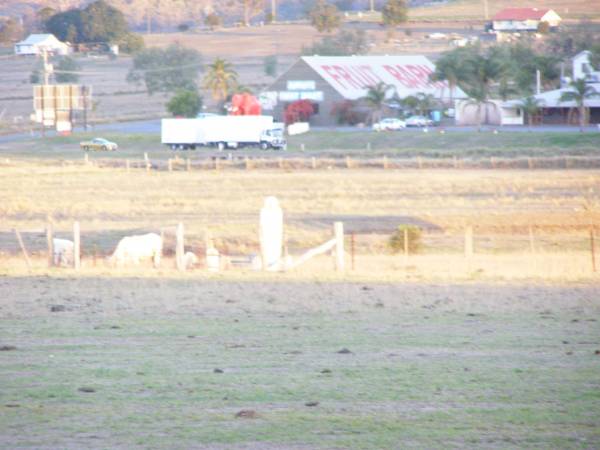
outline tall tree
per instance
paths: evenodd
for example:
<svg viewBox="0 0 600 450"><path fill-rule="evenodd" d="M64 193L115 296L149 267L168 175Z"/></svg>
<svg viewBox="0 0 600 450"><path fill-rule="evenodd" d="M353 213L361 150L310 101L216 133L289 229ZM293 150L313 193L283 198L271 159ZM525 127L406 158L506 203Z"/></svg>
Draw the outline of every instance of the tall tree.
<svg viewBox="0 0 600 450"><path fill-rule="evenodd" d="M407 21L408 17L408 8L405 0L387 0L385 4L382 9L382 19L384 24L389 27L395 27Z"/></svg>
<svg viewBox="0 0 600 450"><path fill-rule="evenodd" d="M394 87L386 84L382 82L380 82L370 87L369 87L366 95L364 98L364 100L371 109L371 119L372 123L378 122L381 118L381 116L384 104L388 96L388 94Z"/></svg>
<svg viewBox="0 0 600 450"><path fill-rule="evenodd" d="M216 58L213 63L209 65L203 81L204 88L210 91L212 97L217 101L222 102L226 100L228 96L234 92L238 85L238 77L237 72L233 69L231 64L225 60L220 58Z"/></svg>
<svg viewBox="0 0 600 450"><path fill-rule="evenodd" d="M453 105L454 93L463 69L463 64L462 49L458 49L444 54L436 61L435 71L431 74L430 79L433 81L447 81L449 90L449 100L451 105Z"/></svg>
<svg viewBox="0 0 600 450"><path fill-rule="evenodd" d="M482 120L481 113L482 107L485 107L485 122L487 122L487 112L493 83L501 78L507 69L498 58L494 58L492 54L488 53L484 53L480 47L473 47L465 62L462 83L463 88L471 99L471 102L477 105L477 112L478 130L481 130Z"/></svg>
<svg viewBox="0 0 600 450"><path fill-rule="evenodd" d="M250 20L264 10L264 0L237 0L241 5L243 13L243 21L245 26L250 26Z"/></svg>
<svg viewBox="0 0 600 450"><path fill-rule="evenodd" d="M121 38L128 33L128 25L122 12L113 7L103 0L97 0L86 7L82 12L82 34L87 42L110 42Z"/></svg>
<svg viewBox="0 0 600 450"><path fill-rule="evenodd" d="M586 100L592 98L600 96L600 93L596 91L594 87L586 83L585 79L579 79L571 82L569 86L570 90L562 93L560 101L574 101L578 110L578 115L580 131L583 132L587 117L587 111Z"/></svg>
<svg viewBox="0 0 600 450"><path fill-rule="evenodd" d="M165 49L151 48L138 52L133 59L133 66L127 77L127 81L138 83L143 82L149 95L158 92L172 92L180 89L195 90L197 86L197 78L200 70L201 56L199 52L193 49L185 48L178 44L174 44Z"/></svg>
<svg viewBox="0 0 600 450"><path fill-rule="evenodd" d="M330 32L340 27L341 21L341 16L338 9L335 5L329 4L324 0L318 0L309 12L309 16L311 24L314 27L320 32Z"/></svg>

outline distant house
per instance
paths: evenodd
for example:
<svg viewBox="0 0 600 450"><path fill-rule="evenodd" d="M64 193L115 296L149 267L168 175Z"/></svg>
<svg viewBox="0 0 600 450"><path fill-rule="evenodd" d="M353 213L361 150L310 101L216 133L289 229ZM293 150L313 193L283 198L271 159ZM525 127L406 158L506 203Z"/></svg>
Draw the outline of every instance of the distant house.
<svg viewBox="0 0 600 450"><path fill-rule="evenodd" d="M546 21L551 29L558 27L562 19L556 12L550 9L526 8L508 8L498 12L492 19L492 27L494 31L501 32L518 32L537 31L540 24Z"/></svg>
<svg viewBox="0 0 600 450"><path fill-rule="evenodd" d="M578 123L578 110L574 101L567 101L561 100L561 95L572 90L569 85L571 78L566 78L561 81L561 88L544 92L533 96L538 100L540 107L540 112L536 118L536 121L547 124L574 124ZM587 85L597 92L599 96L597 96L586 99L585 104L588 109L590 124L600 124L600 75L600 71L596 71L590 64L590 51L583 51L574 57L572 67L573 79L584 79ZM519 109L525 99L505 101L503 105L506 108L514 108Z"/></svg>
<svg viewBox="0 0 600 450"><path fill-rule="evenodd" d="M388 92L390 103L395 96L401 99L421 93L430 94L439 99L448 101L452 98L467 98L466 94L457 86L451 93L447 82L432 82L429 77L435 70L435 65L423 55L396 55L392 56L303 56L274 82L267 90L261 93L260 98L263 109L282 121L286 107L297 100L307 100L312 103L314 114L310 119L311 124L317 126L334 126L338 124L335 110L348 101L360 102L367 94L369 88L381 82L391 87ZM357 109L361 109L361 105L355 105Z"/></svg>
<svg viewBox="0 0 600 450"><path fill-rule="evenodd" d="M63 55L70 53L70 48L69 44L61 42L53 34L31 34L25 40L15 44L15 55L36 55L41 54L44 47L49 53Z"/></svg>

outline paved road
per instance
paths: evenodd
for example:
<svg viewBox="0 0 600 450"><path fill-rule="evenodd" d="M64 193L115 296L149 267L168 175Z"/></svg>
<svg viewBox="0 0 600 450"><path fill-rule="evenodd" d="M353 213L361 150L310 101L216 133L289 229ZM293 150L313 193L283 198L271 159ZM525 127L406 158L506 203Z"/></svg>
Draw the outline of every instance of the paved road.
<svg viewBox="0 0 600 450"><path fill-rule="evenodd" d="M160 120L152 120L114 123L97 125L88 129L100 135L104 132L114 133L135 134L151 134L160 135ZM495 130L504 133L513 133L532 132L537 133L554 132L575 133L579 133L579 128L575 126L555 125L542 125L532 127L531 129L526 126L485 126L481 129L485 132L491 132ZM41 137L39 131L34 131L33 134L27 133L5 135L0 137L0 143L16 142ZM345 126L347 127L313 127L313 130L320 131L357 132L357 133L372 132L369 127L362 128ZM428 131L436 131L443 130L447 132L476 132L478 127L470 126L451 126L430 127ZM600 127L596 125L585 127L585 132L600 132ZM46 136L53 136L57 134L52 131L47 131ZM77 128L75 132L79 132L83 129Z"/></svg>

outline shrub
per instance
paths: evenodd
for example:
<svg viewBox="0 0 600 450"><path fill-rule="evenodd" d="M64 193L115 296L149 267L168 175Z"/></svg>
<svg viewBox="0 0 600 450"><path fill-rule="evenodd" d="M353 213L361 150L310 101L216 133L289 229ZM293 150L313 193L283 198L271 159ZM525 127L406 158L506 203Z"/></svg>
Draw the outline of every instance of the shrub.
<svg viewBox="0 0 600 450"><path fill-rule="evenodd" d="M273 77L275 77L277 74L278 59L276 55L269 55L264 58L264 71L266 75Z"/></svg>
<svg viewBox="0 0 600 450"><path fill-rule="evenodd" d="M222 22L221 17L214 13L211 13L206 16L204 20L205 25L209 27L212 30L220 26Z"/></svg>
<svg viewBox="0 0 600 450"><path fill-rule="evenodd" d="M416 226L403 224L403 225L398 226L397 230L391 235L387 245L393 253L399 253L404 252L405 244L405 231L408 238L408 249L409 253L418 253L422 246L421 239L421 229Z"/></svg>
<svg viewBox="0 0 600 450"><path fill-rule="evenodd" d="M355 125L362 122L366 122L366 114L355 110L355 102L348 100L347 100L334 104L331 110L331 115L335 117L338 124L342 124Z"/></svg>
<svg viewBox="0 0 600 450"><path fill-rule="evenodd" d="M78 81L79 77L77 73L81 68L77 61L70 57L66 56L61 58L56 66L56 71L55 76L57 83L74 83ZM62 73L62 71L66 72L68 73Z"/></svg>
<svg viewBox="0 0 600 450"><path fill-rule="evenodd" d="M145 48L145 44L143 38L140 34L134 33L128 33L117 42L120 52L122 52L130 54L134 54L141 51Z"/></svg>
<svg viewBox="0 0 600 450"><path fill-rule="evenodd" d="M168 111L174 116L181 116L191 118L196 117L202 108L202 97L194 90L182 90L177 91L175 95L170 99L166 106Z"/></svg>

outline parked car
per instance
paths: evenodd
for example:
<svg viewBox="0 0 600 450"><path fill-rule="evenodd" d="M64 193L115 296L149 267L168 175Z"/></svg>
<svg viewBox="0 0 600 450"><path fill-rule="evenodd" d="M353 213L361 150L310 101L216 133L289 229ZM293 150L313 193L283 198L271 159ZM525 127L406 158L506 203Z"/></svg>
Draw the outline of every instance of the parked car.
<svg viewBox="0 0 600 450"><path fill-rule="evenodd" d="M380 121L373 124L372 129L375 131L391 131L403 129L406 127L406 123L400 119L394 118L385 118Z"/></svg>
<svg viewBox="0 0 600 450"><path fill-rule="evenodd" d="M433 121L425 116L416 115L410 117L406 119L406 126L409 127L425 127L433 125Z"/></svg>
<svg viewBox="0 0 600 450"><path fill-rule="evenodd" d="M102 138L95 138L89 141L84 141L80 142L80 146L82 150L87 151L91 150L114 151L118 150L118 145L115 143Z"/></svg>

